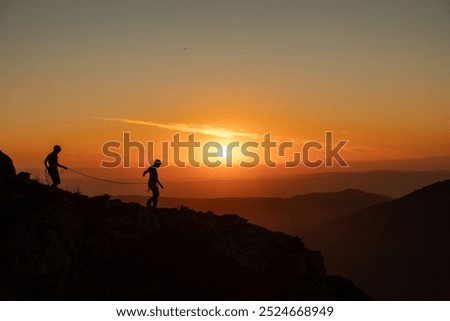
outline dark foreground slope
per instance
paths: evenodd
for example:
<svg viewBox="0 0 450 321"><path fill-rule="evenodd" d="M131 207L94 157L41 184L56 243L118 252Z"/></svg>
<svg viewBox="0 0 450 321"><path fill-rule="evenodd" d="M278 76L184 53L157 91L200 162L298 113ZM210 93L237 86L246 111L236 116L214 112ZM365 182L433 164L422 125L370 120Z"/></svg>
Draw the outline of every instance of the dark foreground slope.
<svg viewBox="0 0 450 321"><path fill-rule="evenodd" d="M301 240L281 233L275 233L254 225L235 215L216 216L211 213L201 213L185 209L163 209L154 214L136 203L124 203L119 200L111 200L106 196L92 198L59 190L55 191L48 187L25 178L15 176L0 180L0 291L3 299L37 300L88 299L133 300L217 300L222 299L245 300L249 299L268 300L369 299L347 279L326 276L320 253L306 249Z"/></svg>
<svg viewBox="0 0 450 321"><path fill-rule="evenodd" d="M450 300L450 180L429 185L397 200L372 206L332 222L317 227L301 235L307 245L319 249L323 253L327 270L350 278L377 299L394 300Z"/></svg>

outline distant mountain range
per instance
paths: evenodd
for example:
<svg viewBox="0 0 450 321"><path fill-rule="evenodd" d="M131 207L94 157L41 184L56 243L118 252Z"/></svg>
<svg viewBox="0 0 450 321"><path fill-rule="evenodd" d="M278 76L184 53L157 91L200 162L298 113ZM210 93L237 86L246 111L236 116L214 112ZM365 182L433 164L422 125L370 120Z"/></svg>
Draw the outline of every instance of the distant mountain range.
<svg viewBox="0 0 450 321"><path fill-rule="evenodd" d="M210 210L218 214L223 214L236 213L247 219L252 223L262 226L274 231L280 231L294 235L298 235L302 231L348 214L374 204L387 201L393 199L388 197L380 195L362 192L357 190L349 189L340 192L320 193L313 193L286 198L218 198L206 199L184 198L161 198L160 203L162 206L171 207L186 206L195 210L206 211ZM148 198L143 196L125 196L114 197L127 201L139 202L141 204L145 204Z"/></svg>
<svg viewBox="0 0 450 321"><path fill-rule="evenodd" d="M450 300L450 180L446 180L425 187L401 198L375 205L316 227L305 233L298 234L305 240L307 245L321 250L324 256L327 271L348 277L377 299L386 300Z"/></svg>
<svg viewBox="0 0 450 321"><path fill-rule="evenodd" d="M404 195L424 186L443 180L450 179L450 171L422 171L418 172L408 171L371 171L369 172L332 172L320 174L305 174L284 178L274 178L247 180L243 177L235 180L199 181L181 182L165 184L166 188L162 196L190 198L245 197L288 197L315 192L335 192L347 189L356 189L368 193L378 194L396 198ZM120 193L122 195L131 193Z"/></svg>
<svg viewBox="0 0 450 321"><path fill-rule="evenodd" d="M163 168L158 172L165 187L162 196L178 198L204 198L237 197L245 198L252 197L281 197L285 198L315 192L336 192L348 189L356 189L368 193L378 194L396 198L402 196L426 185L443 180L450 179L450 170L424 171L398 171L391 170L356 172L334 172L302 174L279 177L254 178L254 174L248 177L244 172L238 175L231 173L227 179L216 179L212 172L206 180L185 175L182 169ZM78 191L91 196L107 193L111 195L148 195L145 184L146 180L141 176L142 170L129 169L130 173L122 169L121 176L115 177L112 172L105 169L97 174L97 171L81 170L90 175L120 181L142 182L142 185L113 184L95 180L78 175L66 170L62 175L62 188L72 191ZM174 172L179 173L176 181L170 179ZM41 173L41 182L43 177Z"/></svg>

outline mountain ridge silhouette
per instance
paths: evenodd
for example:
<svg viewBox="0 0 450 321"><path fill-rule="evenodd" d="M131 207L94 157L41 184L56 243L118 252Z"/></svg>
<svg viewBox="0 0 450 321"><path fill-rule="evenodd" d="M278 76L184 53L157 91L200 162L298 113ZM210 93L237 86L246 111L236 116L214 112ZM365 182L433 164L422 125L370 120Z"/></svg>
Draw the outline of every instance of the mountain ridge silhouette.
<svg viewBox="0 0 450 321"><path fill-rule="evenodd" d="M450 269L450 237L448 231L450 224L450 180L445 180L421 188L401 198L372 206L313 228L300 235L307 245L319 249L324 255L326 268L332 273L337 273L353 280L377 299L388 300L450 300L450 277L448 273Z"/></svg>
<svg viewBox="0 0 450 321"><path fill-rule="evenodd" d="M293 235L297 235L305 230L374 204L385 202L393 199L386 196L364 192L354 189L347 189L337 192L318 192L299 195L287 198L237 197L210 198L200 199L161 197L161 203L165 206L186 206L199 211L210 210L219 215L230 213L235 213L247 219L252 223L259 225L274 231L279 231ZM125 196L113 197L128 201L133 201L145 204L147 197L141 196Z"/></svg>
<svg viewBox="0 0 450 321"><path fill-rule="evenodd" d="M171 209L159 209L156 213L136 203L126 203L119 200L111 200L109 195L90 197L53 188L16 174L0 179L0 298L9 300L235 300L366 300L371 298L359 289L349 280L325 274L321 253L306 248L300 239L281 233L272 232L255 225L236 215L217 216L210 212L202 213L185 208Z"/></svg>
<svg viewBox="0 0 450 321"><path fill-rule="evenodd" d="M418 171L382 170L358 172L335 172L296 174L290 176L272 177L249 177L244 173L232 173L225 179L216 178L213 174L205 176L200 172L193 177L183 175L183 169L177 168L163 168L160 173L164 179L166 189L162 196L167 196L181 198L259 197L291 197L295 195L316 192L335 192L350 188L396 198L401 197L421 187L443 180L450 179L450 170L424 170ZM64 189L73 191L80 189L85 194L93 196L103 193L114 195L146 195L145 189L140 186L114 185L89 179L84 179L77 174L65 171L62 176ZM104 169L98 173L89 168L82 171L95 176L117 180L129 180L134 182L136 178L140 177L142 170L138 168L127 169L127 175L123 172L115 173L115 170ZM42 176L41 171L34 171L36 177ZM173 173L179 171L177 175Z"/></svg>

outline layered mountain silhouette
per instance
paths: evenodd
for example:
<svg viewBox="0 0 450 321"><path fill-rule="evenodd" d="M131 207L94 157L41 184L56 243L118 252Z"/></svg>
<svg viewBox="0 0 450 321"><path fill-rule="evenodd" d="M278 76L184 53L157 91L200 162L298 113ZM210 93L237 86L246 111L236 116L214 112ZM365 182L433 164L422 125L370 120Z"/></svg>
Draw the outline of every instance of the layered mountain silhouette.
<svg viewBox="0 0 450 321"><path fill-rule="evenodd" d="M318 193L311 193L303 195L299 195L289 198L216 198L206 199L184 198L161 198L160 203L165 206L187 206L193 209L204 211L210 210L217 214L237 213L241 216L247 219L252 223L262 226L274 231L281 231L293 235L297 235L308 229L338 218L364 208L379 203L393 199L388 197L376 194L366 193L352 189L348 189L340 192ZM116 196L122 200L133 201L143 204L147 201L148 197L140 196Z"/></svg>
<svg viewBox="0 0 450 321"><path fill-rule="evenodd" d="M108 195L93 197L57 190L28 179L27 175L17 175L10 170L13 162L5 161L0 164L2 176L0 180L0 293L1 299L34 300L224 300L353 300L370 298L346 279L326 275L320 253L306 248L301 239L281 233L272 232L252 224L237 215L217 216L210 212L198 212L184 208L161 209L153 213L137 203L126 203L119 200L111 200Z"/></svg>
<svg viewBox="0 0 450 321"><path fill-rule="evenodd" d="M196 197L200 196L214 198L223 196L240 197L255 195L259 197L287 197L314 192L324 192L341 191L349 188L396 198L400 197L417 189L438 181L450 179L450 171L446 170L426 171L404 171L385 170L381 171L355 172L334 172L315 174L303 174L282 178L271 178L248 180L224 180L200 182L181 182L170 186L170 190L173 196L190 194L187 197Z"/></svg>
<svg viewBox="0 0 450 321"><path fill-rule="evenodd" d="M422 188L399 199L372 206L352 214L314 228L308 232L301 234L306 244L322 251L325 259L327 271L348 277L377 299L388 300L450 300L450 183L449 179Z"/></svg>
<svg viewBox="0 0 450 321"><path fill-rule="evenodd" d="M286 198L316 192L337 192L347 189L354 189L369 193L384 195L395 198L401 197L417 189L435 182L450 179L450 170L425 170L415 171L383 170L360 172L335 172L296 174L272 177L254 177L254 172L248 177L245 171L238 174L239 179L212 179L215 172L210 172L209 178L205 180L205 172L196 172L204 169L203 167L194 169L169 167L159 170L167 188L162 195L177 198L209 198L236 197L240 198L261 197L279 197ZM113 195L146 195L145 189L138 185L114 185L104 182L81 177L74 173L64 172L62 185L67 190L75 191L80 189L84 193L91 196L98 195L99 191ZM104 169L82 169L85 173L99 177L107 177L115 180L135 181L142 175L142 169L127 169L126 173L118 170ZM42 176L41 170L34 170L36 177ZM450 162L446 165L442 168L450 168ZM209 171L215 171L212 167ZM278 168L275 173L282 169ZM190 175L185 173L191 171Z"/></svg>
<svg viewBox="0 0 450 321"><path fill-rule="evenodd" d="M260 225L303 238L307 246L322 251L325 261L325 267L329 273L345 276L354 281L365 291L377 299L390 300L448 300L450 296L450 255L450 235L448 231L450 224L450 179L439 183L435 183L395 200L382 196L349 189L341 192L331 193L313 193L285 199L279 198L232 198L210 199L162 199L167 204L184 204L200 210L210 208L220 213L235 212ZM139 196L128 197L137 201L141 201Z"/></svg>

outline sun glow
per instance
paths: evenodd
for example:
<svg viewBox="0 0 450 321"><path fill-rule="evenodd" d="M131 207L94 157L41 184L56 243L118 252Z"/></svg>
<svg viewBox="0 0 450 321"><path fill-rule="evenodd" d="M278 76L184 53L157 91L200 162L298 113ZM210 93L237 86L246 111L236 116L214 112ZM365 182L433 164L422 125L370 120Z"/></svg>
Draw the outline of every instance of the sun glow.
<svg viewBox="0 0 450 321"><path fill-rule="evenodd" d="M221 144L222 148L222 151L218 153L221 155L219 156L226 159L230 155L227 150L227 145L225 144Z"/></svg>

